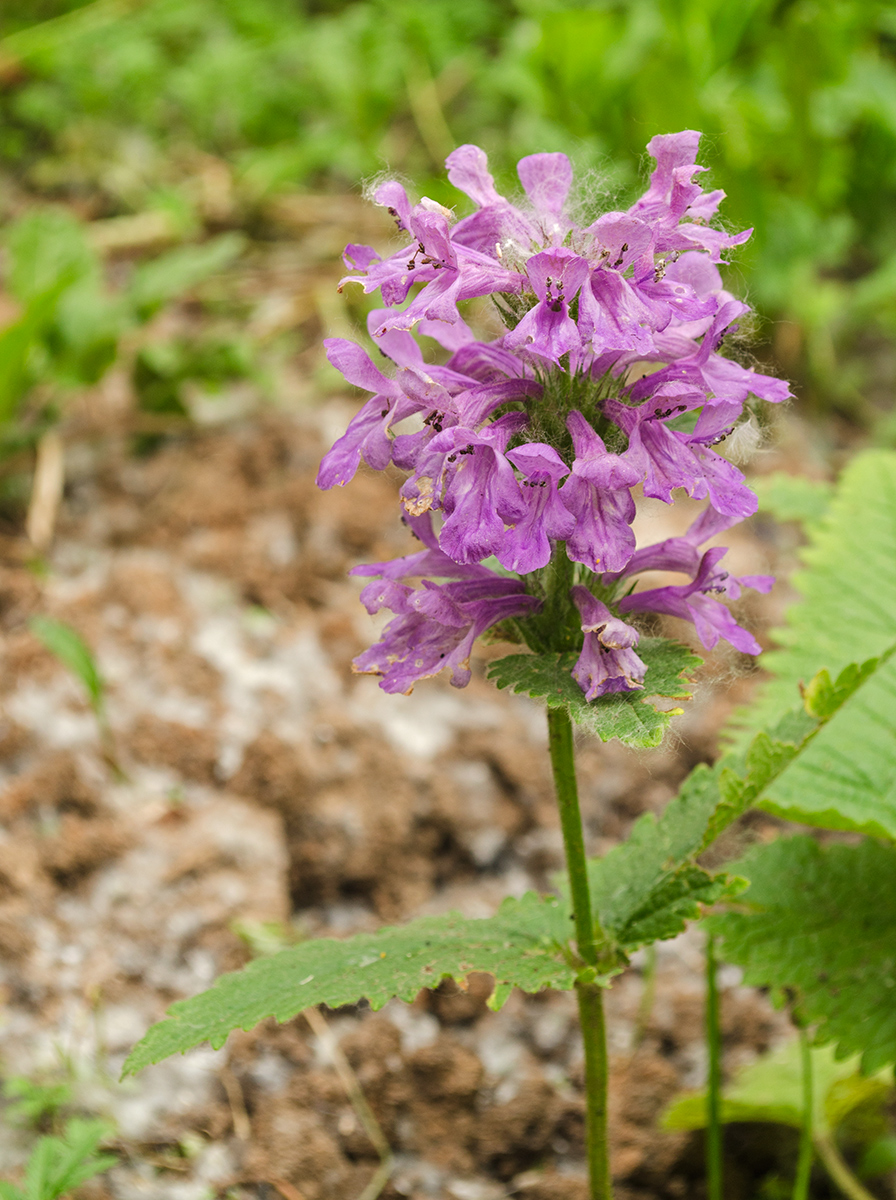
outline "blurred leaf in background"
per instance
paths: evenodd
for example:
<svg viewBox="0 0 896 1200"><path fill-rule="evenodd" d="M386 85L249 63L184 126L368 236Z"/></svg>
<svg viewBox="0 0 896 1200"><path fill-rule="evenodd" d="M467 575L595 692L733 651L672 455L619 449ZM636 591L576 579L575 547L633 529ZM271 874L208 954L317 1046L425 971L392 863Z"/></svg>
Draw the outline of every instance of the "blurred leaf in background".
<svg viewBox="0 0 896 1200"><path fill-rule="evenodd" d="M215 224L252 224L254 207L283 189L344 190L388 167L406 174L434 198L456 204L459 196L437 177L445 153L465 140L484 145L503 184L513 186L513 164L522 153L563 149L593 171L593 205L621 205L638 182L631 167L653 134L687 127L705 131L704 159L728 197L722 213L731 227L755 226L755 237L738 256L733 288L747 291L763 316L777 320L773 349L784 371L808 381L816 398L863 422L875 422L890 401L895 372L891 343L896 327L896 12L889 0L602 0L192 0L5 0L0 21L0 168L32 190L75 198L97 215L156 209ZM884 440L896 437L893 423L881 427Z"/></svg>

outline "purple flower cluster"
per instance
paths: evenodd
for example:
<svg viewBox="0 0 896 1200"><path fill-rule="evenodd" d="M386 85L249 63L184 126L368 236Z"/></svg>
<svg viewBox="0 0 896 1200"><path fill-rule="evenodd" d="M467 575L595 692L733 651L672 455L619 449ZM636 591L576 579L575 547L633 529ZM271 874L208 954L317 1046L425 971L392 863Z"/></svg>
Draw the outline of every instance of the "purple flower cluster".
<svg viewBox="0 0 896 1200"><path fill-rule="evenodd" d="M535 648L569 649L570 635L582 651L573 673L588 698L643 687L645 668L635 651L639 634L618 615L654 611L691 619L707 647L722 637L749 654L760 648L715 596L737 597L742 585L768 590L768 577L736 579L718 568L723 549L699 550L701 543L755 511L756 501L739 470L712 448L732 433L750 396L778 403L790 394L785 384L722 355L719 348L748 308L724 290L718 268L722 252L745 241L751 231L731 235L710 224L724 193L703 191L697 179L698 133L656 136L647 148L657 162L646 193L626 211L606 213L584 227L569 214L572 167L564 154L532 154L517 165L526 200L513 204L497 192L482 149L463 145L447 158L448 178L478 206L456 223L453 214L428 198L413 206L401 185L391 180L377 187L373 198L393 215L404 244L385 259L367 245L346 247L347 278L381 294L385 307L370 313L368 331L394 370L386 375L356 343L337 337L326 342L328 357L348 381L372 394L322 461L317 483L325 488L348 483L363 460L375 470L393 464L407 474L400 493L408 522L426 549L402 559L355 569L378 578L361 595L371 613L385 607L395 614L378 643L355 661L357 670L379 674L386 691L403 691L447 666L458 687L469 681L469 647L486 628L508 621ZM632 526L635 489L670 504L675 488L709 503L686 536L637 550ZM458 309L460 302L491 295L505 328L493 340L477 340ZM629 577L655 570L681 572L688 583L632 592ZM559 600L548 584L561 555L573 572ZM434 339L443 351L443 364L426 362L415 334ZM555 646L537 619L547 604L558 631Z"/></svg>

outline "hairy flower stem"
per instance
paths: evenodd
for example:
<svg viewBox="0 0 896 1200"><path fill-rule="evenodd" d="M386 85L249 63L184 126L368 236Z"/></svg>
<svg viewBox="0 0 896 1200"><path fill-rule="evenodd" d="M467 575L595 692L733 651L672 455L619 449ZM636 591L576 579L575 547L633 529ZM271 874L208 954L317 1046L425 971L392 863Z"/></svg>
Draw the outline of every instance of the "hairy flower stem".
<svg viewBox="0 0 896 1200"><path fill-rule="evenodd" d="M563 835L579 955L587 966L596 967L598 960L598 943L604 936L592 915L582 825L577 792L571 720L565 708L549 708L548 713L549 747ZM576 985L585 1056L586 1136L590 1186L590 1200L610 1200L612 1194L610 1177L607 1128L608 1076L607 1048L601 987L592 979L581 978Z"/></svg>
<svg viewBox="0 0 896 1200"><path fill-rule="evenodd" d="M706 1147L707 1181L707 1200L723 1200L723 1171L721 1101L721 1065L722 1051L716 954L714 937L710 934L707 939L706 952L707 999L706 1006L706 1032L709 1064L708 1073Z"/></svg>

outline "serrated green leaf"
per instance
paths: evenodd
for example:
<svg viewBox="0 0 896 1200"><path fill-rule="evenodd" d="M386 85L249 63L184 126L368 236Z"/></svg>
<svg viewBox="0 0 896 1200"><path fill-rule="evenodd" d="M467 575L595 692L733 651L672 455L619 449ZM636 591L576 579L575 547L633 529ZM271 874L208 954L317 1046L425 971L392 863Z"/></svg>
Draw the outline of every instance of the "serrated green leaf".
<svg viewBox="0 0 896 1200"><path fill-rule="evenodd" d="M804 1108L800 1042L792 1040L779 1049L762 1057L739 1072L734 1080L723 1091L721 1117L723 1123L746 1122L769 1122L801 1128ZM858 1055L845 1059L836 1057L831 1047L812 1047L813 1102L813 1127L816 1136L830 1135L851 1112L873 1100L884 1101L890 1089L888 1082L878 1077L869 1078L860 1076ZM706 1091L679 1096L662 1116L662 1127L673 1130L692 1130L704 1128L707 1122Z"/></svg>
<svg viewBox="0 0 896 1200"><path fill-rule="evenodd" d="M792 580L802 598L788 610L784 626L771 635L780 648L762 655L762 666L773 675L747 713L737 715L740 726L754 730L769 726L792 706L795 689L825 668L834 676L849 664L880 656L896 642L896 452L875 449L856 456L843 472L824 518L810 532L809 544L801 553L804 567Z"/></svg>
<svg viewBox="0 0 896 1200"><path fill-rule="evenodd" d="M650 941L673 937L700 914L700 906L736 895L744 882L724 875L712 876L692 861L729 825L759 799L764 791L810 741L820 726L803 711L788 715L771 733L760 732L743 755L729 754L712 768L701 763L688 776L659 819L647 813L638 820L626 842L612 850L602 859L589 862L589 878L595 911L602 930L626 953Z"/></svg>
<svg viewBox="0 0 896 1200"><path fill-rule="evenodd" d="M844 668L836 680L833 682L827 669L820 670L803 691L804 706L809 716L820 721L828 721L850 697L871 677L881 664L881 658L874 658L862 664L851 664Z"/></svg>
<svg viewBox="0 0 896 1200"><path fill-rule="evenodd" d="M770 788L761 806L779 815L814 825L896 838L896 660L890 657L896 638L896 453L874 450L856 457L843 473L827 513L812 533L803 554L804 568L793 580L803 598L788 611L784 628L772 635L782 648L763 656L763 664L775 677L760 689L758 699L748 712L737 714L741 743L746 729L755 730L781 711L794 687L813 679L804 692L808 711L823 719L830 718L815 740Z"/></svg>
<svg viewBox="0 0 896 1200"><path fill-rule="evenodd" d="M80 681L87 691L92 706L96 712L102 708L104 697L104 683L92 652L77 632L67 624L45 616L35 616L29 620L29 628L51 653L55 655Z"/></svg>
<svg viewBox="0 0 896 1200"><path fill-rule="evenodd" d="M746 983L794 990L806 1021L818 1024L818 1037L835 1042L841 1055L861 1052L866 1072L896 1061L896 849L867 839L857 846L835 845L824 848L808 837L784 838L754 850L736 865L751 881L744 898L751 911L720 914L710 918L710 926L722 939L721 954L744 969Z"/></svg>
<svg viewBox="0 0 896 1200"><path fill-rule="evenodd" d="M641 910L635 912L625 924L612 930L614 939L626 954L657 941L675 937L685 929L688 922L701 916L701 905L712 905L724 900L734 899L747 885L747 881L724 873L713 875L694 864L686 864L656 885L647 896Z"/></svg>
<svg viewBox="0 0 896 1200"><path fill-rule="evenodd" d="M638 654L647 665L644 691L608 695L588 703L571 673L577 659L576 653L524 654L512 655L490 664L487 676L501 689L509 687L514 691L544 700L549 707L565 707L574 721L589 729L604 741L616 738L629 746L646 747L659 745L669 722L680 710L662 710L651 702L650 697L687 699L693 690L683 677L697 668L701 660L685 647L668 639L642 638L638 646Z"/></svg>
<svg viewBox="0 0 896 1200"><path fill-rule="evenodd" d="M92 1177L107 1170L118 1161L116 1156L96 1153L101 1142L113 1132L105 1121L73 1119L67 1123L62 1137L45 1136L39 1139L32 1152L26 1167L23 1192L15 1189L3 1193L5 1200L21 1197L25 1200L55 1200Z"/></svg>
<svg viewBox="0 0 896 1200"><path fill-rule="evenodd" d="M896 839L896 658L885 655L855 670L863 685L840 707L795 762L770 787L761 807L784 817L827 828L847 830ZM824 706L835 702L843 672L835 685L813 694L812 701Z"/></svg>
<svg viewBox="0 0 896 1200"><path fill-rule="evenodd" d="M775 472L765 476L750 479L750 485L758 500L758 512L768 514L780 521L799 521L809 524L819 521L829 508L834 489L831 484L784 472Z"/></svg>
<svg viewBox="0 0 896 1200"><path fill-rule="evenodd" d="M462 979L471 972L491 972L506 999L506 989L515 986L532 993L545 988L570 989L574 984L577 972L562 949L572 930L569 910L560 900L528 893L520 899L508 898L493 918L471 920L455 913L416 920L403 927L391 927L342 940L316 939L251 962L244 970L220 977L209 991L172 1005L169 1017L152 1027L125 1062L124 1075L207 1040L219 1048L233 1028L251 1029L267 1016L286 1022L305 1008L323 1003L335 1008L366 998L375 1010L395 996L410 1002L422 988L435 987L443 977Z"/></svg>

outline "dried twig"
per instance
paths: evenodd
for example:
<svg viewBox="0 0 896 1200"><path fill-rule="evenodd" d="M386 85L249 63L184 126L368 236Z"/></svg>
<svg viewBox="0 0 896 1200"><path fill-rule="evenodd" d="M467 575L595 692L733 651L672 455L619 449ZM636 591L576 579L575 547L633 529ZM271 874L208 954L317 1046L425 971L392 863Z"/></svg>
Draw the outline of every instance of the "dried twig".
<svg viewBox="0 0 896 1200"><path fill-rule="evenodd" d="M26 529L30 542L39 553L43 553L50 545L63 492L65 472L64 459L64 442L59 432L55 428L45 432L38 442L36 463L31 496L26 521Z"/></svg>
<svg viewBox="0 0 896 1200"><path fill-rule="evenodd" d="M233 1127L236 1137L242 1141L248 1141L251 1136L251 1125L246 1107L242 1088L238 1079L228 1066L223 1066L219 1071L219 1078L226 1094L231 1111Z"/></svg>
<svg viewBox="0 0 896 1200"><path fill-rule="evenodd" d="M307 1200L302 1192L286 1180L279 1177L269 1176L264 1181L277 1190L285 1200Z"/></svg>
<svg viewBox="0 0 896 1200"><path fill-rule="evenodd" d="M340 1080L354 1110L364 1130L380 1157L380 1166L358 1200L376 1200L391 1175L394 1166L391 1148L363 1093L359 1080L338 1045L324 1017L317 1008L308 1008L303 1014L328 1056Z"/></svg>

